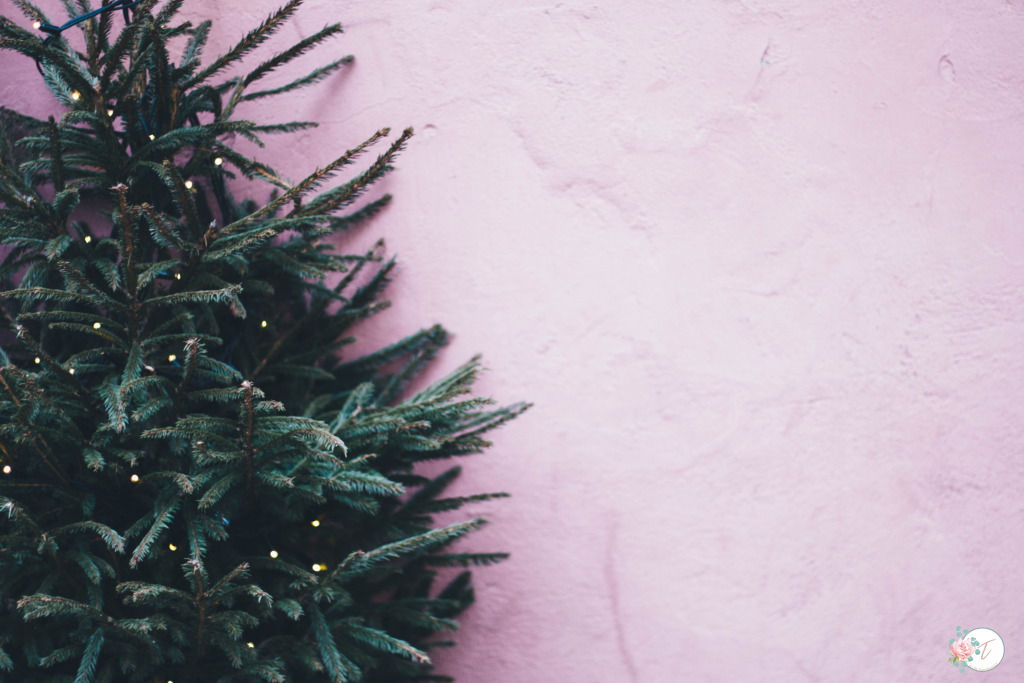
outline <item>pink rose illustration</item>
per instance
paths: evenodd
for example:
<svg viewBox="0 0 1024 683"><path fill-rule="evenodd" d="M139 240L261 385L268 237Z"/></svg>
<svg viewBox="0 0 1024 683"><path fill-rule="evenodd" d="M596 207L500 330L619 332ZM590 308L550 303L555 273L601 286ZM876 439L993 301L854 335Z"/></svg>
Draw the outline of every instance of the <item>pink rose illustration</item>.
<svg viewBox="0 0 1024 683"><path fill-rule="evenodd" d="M967 657L970 656L973 651L973 647L962 638L953 642L950 646L950 653L954 658L958 658L962 661L966 661Z"/></svg>

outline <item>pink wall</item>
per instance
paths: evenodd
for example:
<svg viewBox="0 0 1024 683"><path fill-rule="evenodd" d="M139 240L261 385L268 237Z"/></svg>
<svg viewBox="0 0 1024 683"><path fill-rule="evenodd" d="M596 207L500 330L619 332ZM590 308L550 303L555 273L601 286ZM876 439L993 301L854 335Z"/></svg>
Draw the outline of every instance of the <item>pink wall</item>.
<svg viewBox="0 0 1024 683"><path fill-rule="evenodd" d="M356 239L361 246L384 234L403 264L392 290L394 308L366 329L375 344L440 320L459 334L439 371L483 350L489 369L482 389L502 401L533 399L537 408L499 434L492 453L468 462L463 491L507 489L515 496L482 509L497 522L469 542L475 548L512 550L513 561L478 574L479 603L465 620L458 649L440 658L442 670L468 682L591 683L705 681L940 681L958 677L943 651L957 626L988 626L1003 635L1008 655L988 683L1024 678L1024 494L1024 231L1024 5L1018 0L905 1L741 0L689 2L339 2L309 0L303 13L274 43L281 46L339 18L348 33L302 66L352 51L358 62L318 90L251 113L277 122L305 116L324 123L318 132L275 140L264 156L297 178L385 124L419 131L388 184L396 204ZM192 12L214 18L218 50L281 4L267 0L190 1ZM40 112L34 69L4 56L0 101Z"/></svg>

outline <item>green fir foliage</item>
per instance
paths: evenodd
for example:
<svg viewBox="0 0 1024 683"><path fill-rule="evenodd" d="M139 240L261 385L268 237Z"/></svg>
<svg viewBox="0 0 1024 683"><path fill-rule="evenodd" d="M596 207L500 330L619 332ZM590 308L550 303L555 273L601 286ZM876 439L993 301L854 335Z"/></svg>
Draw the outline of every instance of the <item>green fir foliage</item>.
<svg viewBox="0 0 1024 683"><path fill-rule="evenodd" d="M132 7L126 27L120 9L80 22L84 52L60 35L49 42L29 25L50 20L29 0L13 0L25 19L0 18L0 46L36 60L44 84L67 112L42 120L0 107L0 312L8 329L0 338L0 682L66 683L435 681L428 652L444 644L473 595L467 568L501 561L506 555L452 549L453 543L484 523L478 518L439 527L434 516L503 495L445 496L460 467L430 479L416 473L417 463L477 453L488 446L487 433L528 406L495 407L470 393L480 367L477 358L415 395L408 388L447 341L445 329L433 327L360 359L342 359L352 326L386 307L381 297L395 262L382 258L382 243L364 255L337 254L325 239L369 219L390 200L361 201L369 187L387 174L412 133L382 130L296 183L226 144L233 135L262 145L264 135L313 127L305 121L263 125L233 118L237 105L314 85L351 62L344 57L277 88L263 79L342 30L337 23L260 62L252 54L298 10L301 0L291 0L218 58L204 58L211 25L177 21L183 0L144 0ZM265 205L233 199L225 180L239 176L273 184L273 197ZM93 10L88 0L63 0L71 18ZM337 179L363 158L362 171Z"/></svg>

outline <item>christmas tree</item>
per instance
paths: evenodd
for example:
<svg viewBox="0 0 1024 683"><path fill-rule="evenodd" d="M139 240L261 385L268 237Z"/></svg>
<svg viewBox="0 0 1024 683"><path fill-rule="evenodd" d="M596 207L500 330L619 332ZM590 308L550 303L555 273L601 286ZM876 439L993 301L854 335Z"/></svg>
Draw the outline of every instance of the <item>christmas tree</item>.
<svg viewBox="0 0 1024 683"><path fill-rule="evenodd" d="M503 494L445 497L458 466L430 479L414 471L417 463L477 453L488 445L485 434L525 410L522 404L497 409L470 392L480 367L476 358L416 394L409 386L448 340L444 329L434 326L360 359L342 357L352 326L387 306L381 298L395 261L382 258L382 244L360 255L337 254L327 240L375 216L390 199L363 200L366 190L387 173L413 132L406 129L344 182L330 182L390 134L386 128L296 183L226 144L232 135L261 144L263 136L312 128L309 122L259 124L234 117L240 105L317 84L352 61L345 57L278 87L266 87L264 77L342 31L336 23L248 69L245 60L296 12L301 0L291 0L222 55L205 64L201 58L212 25L176 20L182 0L108 0L93 10L87 0L62 0L71 20L59 27L27 0L13 0L29 19L0 18L0 46L34 59L44 84L67 112L44 121L0 107L0 312L11 332L0 340L0 680L24 682L435 681L427 652L442 645L473 596L468 570L452 569L499 562L505 554L460 552L452 544L484 522L478 518L438 527L433 516ZM239 176L276 186L267 204L234 200L226 181ZM73 27L84 35L84 49L74 49L63 33ZM170 42L184 50L173 62Z"/></svg>

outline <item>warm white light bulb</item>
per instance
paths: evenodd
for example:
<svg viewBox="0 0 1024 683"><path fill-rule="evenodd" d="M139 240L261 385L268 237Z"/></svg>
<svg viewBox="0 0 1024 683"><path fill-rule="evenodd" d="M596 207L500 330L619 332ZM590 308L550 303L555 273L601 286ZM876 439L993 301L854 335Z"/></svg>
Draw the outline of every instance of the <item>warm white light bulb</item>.
<svg viewBox="0 0 1024 683"><path fill-rule="evenodd" d="M98 322L93 324L94 329L100 329L101 327L101 323Z"/></svg>
<svg viewBox="0 0 1024 683"><path fill-rule="evenodd" d="M217 167L218 166L222 165L223 161L223 159L219 157L218 157L214 159L214 163Z"/></svg>
<svg viewBox="0 0 1024 683"><path fill-rule="evenodd" d="M37 364L41 363L41 359L38 357L37 356L34 360L35 363Z"/></svg>
<svg viewBox="0 0 1024 683"><path fill-rule="evenodd" d="M173 362L176 360L176 355L174 354L170 354L168 357L168 361Z"/></svg>
<svg viewBox="0 0 1024 683"><path fill-rule="evenodd" d="M193 187L193 183L191 180L187 180L184 184L187 189L191 189Z"/></svg>
<svg viewBox="0 0 1024 683"><path fill-rule="evenodd" d="M36 21L32 23L33 27L33 28L37 30L41 28L42 23L40 21Z"/></svg>
<svg viewBox="0 0 1024 683"><path fill-rule="evenodd" d="M278 552L275 550L271 550L269 554L271 558L277 558L278 556Z"/></svg>
<svg viewBox="0 0 1024 683"><path fill-rule="evenodd" d="M312 568L314 572L318 572L322 569L321 565L317 564L314 564Z"/></svg>
<svg viewBox="0 0 1024 683"><path fill-rule="evenodd" d="M5 465L3 468L3 472L6 474L10 474L11 472L12 471L10 466L9 465Z"/></svg>
<svg viewBox="0 0 1024 683"><path fill-rule="evenodd" d="M114 113L114 110L110 109L111 110L107 110L108 117L112 117Z"/></svg>
<svg viewBox="0 0 1024 683"><path fill-rule="evenodd" d="M169 544L169 549L172 551L176 551L178 547L173 544Z"/></svg>
<svg viewBox="0 0 1024 683"><path fill-rule="evenodd" d="M181 279L181 275L180 273L176 273L175 276L175 278L179 280Z"/></svg>
<svg viewBox="0 0 1024 683"><path fill-rule="evenodd" d="M74 91L71 95L72 99L76 101L80 99L81 95L78 91Z"/></svg>
<svg viewBox="0 0 1024 683"><path fill-rule="evenodd" d="M86 244L87 243L90 243L92 240L91 236L85 236L84 240Z"/></svg>
<svg viewBox="0 0 1024 683"><path fill-rule="evenodd" d="M249 648L253 648L255 647L254 643L250 642L247 643L247 644Z"/></svg>
<svg viewBox="0 0 1024 683"><path fill-rule="evenodd" d="M155 140L155 135L151 134L149 136L150 141L151 140Z"/></svg>
<svg viewBox="0 0 1024 683"><path fill-rule="evenodd" d="M312 522L312 526L317 527L321 524L320 523L319 520L315 520L313 521Z"/></svg>
<svg viewBox="0 0 1024 683"><path fill-rule="evenodd" d="M267 325L267 321L263 320L260 326L265 328Z"/></svg>
<svg viewBox="0 0 1024 683"><path fill-rule="evenodd" d="M133 474L130 478L132 482L137 482L139 481L139 477L137 474Z"/></svg>
<svg viewBox="0 0 1024 683"><path fill-rule="evenodd" d="M71 368L67 371L70 372L68 373L73 375L75 373L75 369L73 368Z"/></svg>

